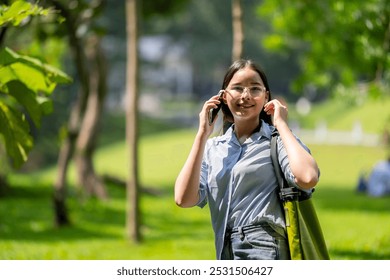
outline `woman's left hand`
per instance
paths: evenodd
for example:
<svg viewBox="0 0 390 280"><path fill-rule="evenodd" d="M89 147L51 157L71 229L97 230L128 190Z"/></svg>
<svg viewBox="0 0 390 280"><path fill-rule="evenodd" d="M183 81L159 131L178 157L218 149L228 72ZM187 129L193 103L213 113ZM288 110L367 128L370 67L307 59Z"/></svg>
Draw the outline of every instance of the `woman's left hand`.
<svg viewBox="0 0 390 280"><path fill-rule="evenodd" d="M275 99L274 99L266 103L264 107L264 111L269 115L273 116L273 124L277 129L278 125L282 122L287 123L288 114L288 110L286 106L282 104L279 100Z"/></svg>
<svg viewBox="0 0 390 280"><path fill-rule="evenodd" d="M305 150L292 133L287 124L287 118L288 112L287 107L277 100L275 99L265 104L264 110L267 114L273 116L273 124L278 130L288 156L290 168L295 177L295 181L297 185L304 189L311 189L317 184L319 176L319 170L316 161L309 152Z"/></svg>

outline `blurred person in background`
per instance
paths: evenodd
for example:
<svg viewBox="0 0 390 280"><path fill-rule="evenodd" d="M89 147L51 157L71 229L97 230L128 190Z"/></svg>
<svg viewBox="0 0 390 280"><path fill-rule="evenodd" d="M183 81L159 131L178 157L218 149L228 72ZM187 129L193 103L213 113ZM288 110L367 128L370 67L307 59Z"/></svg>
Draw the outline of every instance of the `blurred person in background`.
<svg viewBox="0 0 390 280"><path fill-rule="evenodd" d="M361 193L365 193L371 196L378 197L390 195L390 122L388 118L382 134L382 142L387 154L387 160L383 160L376 163L370 172L361 172L358 181L357 185L356 190Z"/></svg>
<svg viewBox="0 0 390 280"><path fill-rule="evenodd" d="M367 183L367 191L368 195L378 197L383 196L390 195L390 155L387 160L384 160L377 163L373 168L368 178Z"/></svg>

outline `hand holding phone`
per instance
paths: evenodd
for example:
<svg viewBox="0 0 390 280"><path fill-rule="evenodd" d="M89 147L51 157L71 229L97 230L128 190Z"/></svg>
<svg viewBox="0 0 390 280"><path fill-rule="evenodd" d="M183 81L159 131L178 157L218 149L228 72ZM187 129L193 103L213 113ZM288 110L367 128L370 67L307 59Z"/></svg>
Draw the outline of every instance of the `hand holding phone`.
<svg viewBox="0 0 390 280"><path fill-rule="evenodd" d="M219 93L219 99L220 103L216 106L218 106L217 108L213 108L209 110L209 125L211 126L213 123L218 113L222 106L222 95L224 92L222 89Z"/></svg>

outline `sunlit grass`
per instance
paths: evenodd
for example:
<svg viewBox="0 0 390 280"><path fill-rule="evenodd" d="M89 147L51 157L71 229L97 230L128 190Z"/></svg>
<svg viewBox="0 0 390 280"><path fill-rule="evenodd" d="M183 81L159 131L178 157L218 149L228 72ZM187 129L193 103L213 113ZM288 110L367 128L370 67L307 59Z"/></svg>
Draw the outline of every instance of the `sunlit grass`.
<svg viewBox="0 0 390 280"><path fill-rule="evenodd" d="M387 123L387 126L390 120L389 110L390 106L390 100L389 96L384 96L383 98L376 100L369 100L361 105L354 105L344 100L338 99L329 99L323 103L315 105L313 109L308 115L299 117L294 111L293 114L298 118L304 128L310 128L314 129L319 123L326 122L328 129L335 130L351 131L356 123L360 123L362 128L365 133L374 133L378 134L382 133ZM293 112L295 108L291 108Z"/></svg>

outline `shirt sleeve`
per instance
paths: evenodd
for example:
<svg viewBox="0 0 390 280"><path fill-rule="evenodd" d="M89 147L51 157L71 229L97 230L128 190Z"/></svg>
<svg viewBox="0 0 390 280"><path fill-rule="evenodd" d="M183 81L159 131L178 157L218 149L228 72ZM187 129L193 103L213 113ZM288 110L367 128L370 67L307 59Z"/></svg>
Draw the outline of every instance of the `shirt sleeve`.
<svg viewBox="0 0 390 280"><path fill-rule="evenodd" d="M279 135L277 139L278 151L278 160L287 182L290 187L296 187L300 189L309 193L313 192L312 191L311 189L308 190L300 188L299 185L296 184L295 177L291 170L288 157L287 152ZM307 152L311 154L310 150L299 138L295 136L297 140L300 144Z"/></svg>
<svg viewBox="0 0 390 280"><path fill-rule="evenodd" d="M206 157L204 154L201 166L200 178L199 193L199 200L197 204L200 208L203 208L207 203L207 194L208 170L208 166L206 158ZM205 151L207 151L207 144L206 147Z"/></svg>

